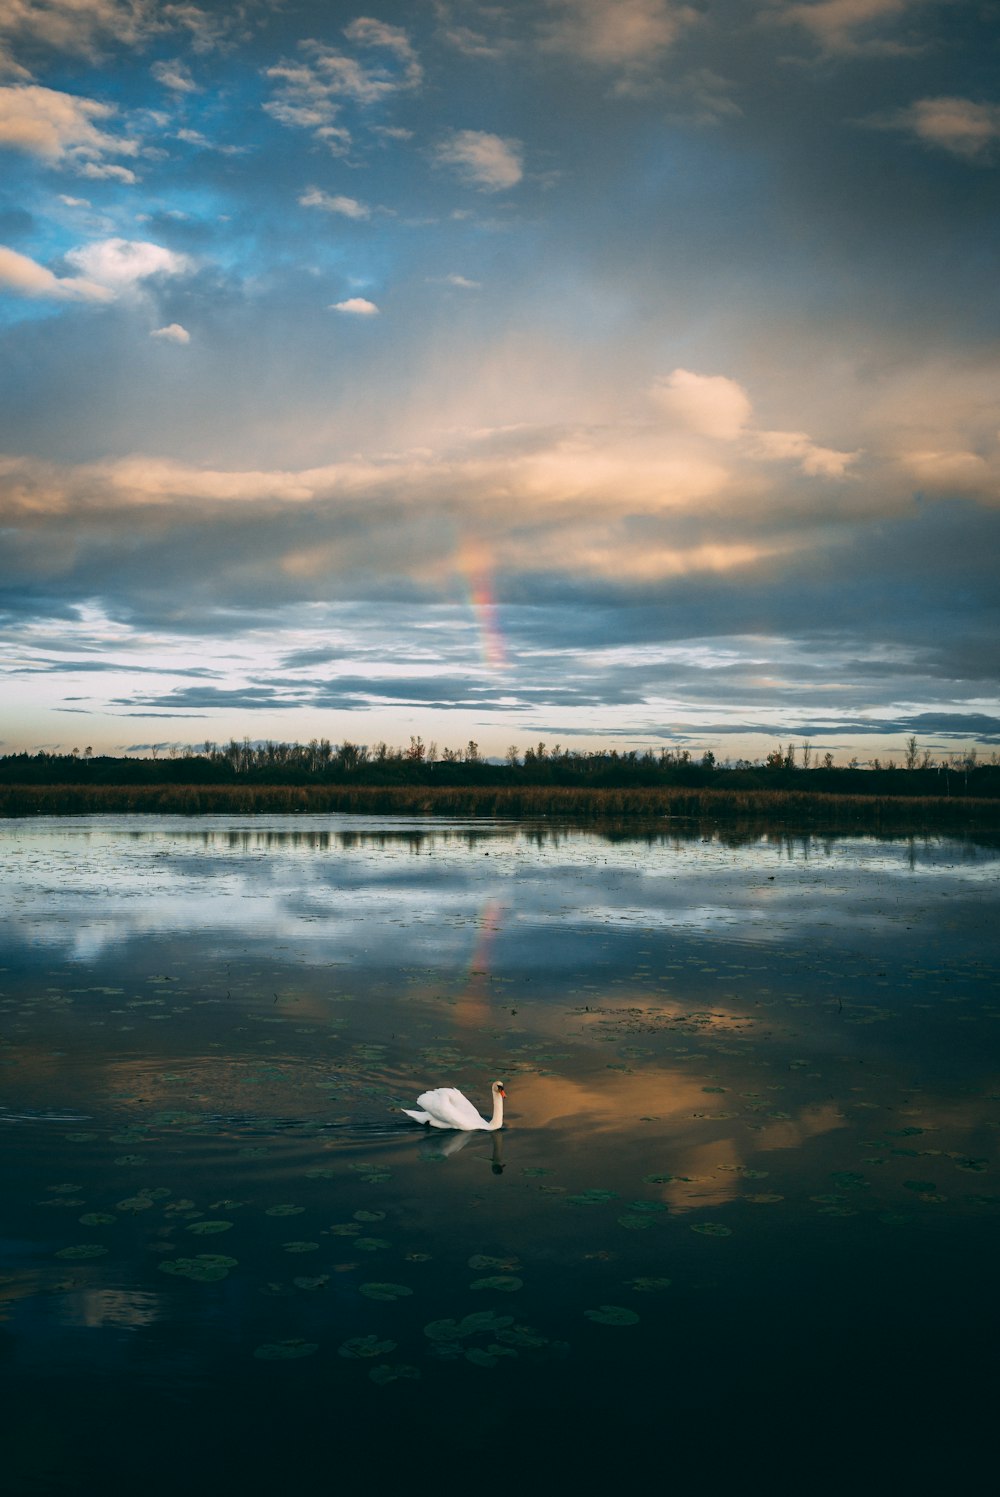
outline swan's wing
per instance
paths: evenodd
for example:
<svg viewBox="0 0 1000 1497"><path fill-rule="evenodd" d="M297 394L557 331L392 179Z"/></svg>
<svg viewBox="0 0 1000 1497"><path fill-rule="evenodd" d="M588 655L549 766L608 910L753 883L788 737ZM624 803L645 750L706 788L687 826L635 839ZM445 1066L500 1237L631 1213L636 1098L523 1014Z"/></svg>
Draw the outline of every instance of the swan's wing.
<svg viewBox="0 0 1000 1497"><path fill-rule="evenodd" d="M450 1127L465 1131L484 1129L487 1125L475 1108L461 1092L454 1088L440 1088L421 1094L417 1099L418 1106L429 1113L431 1123L439 1126Z"/></svg>
<svg viewBox="0 0 1000 1497"><path fill-rule="evenodd" d="M431 1121L430 1114L426 1112L408 1109L400 1109L404 1114L409 1116L415 1121L420 1124L426 1124Z"/></svg>

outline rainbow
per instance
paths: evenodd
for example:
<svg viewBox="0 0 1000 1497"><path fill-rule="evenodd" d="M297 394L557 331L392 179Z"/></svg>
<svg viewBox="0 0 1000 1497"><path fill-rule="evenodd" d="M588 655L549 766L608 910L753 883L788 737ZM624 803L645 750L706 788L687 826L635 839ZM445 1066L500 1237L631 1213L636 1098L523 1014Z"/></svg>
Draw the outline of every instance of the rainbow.
<svg viewBox="0 0 1000 1497"><path fill-rule="evenodd" d="M467 583L469 605L477 622L483 663L491 670L500 671L507 667L508 657L499 619L499 611L493 588L492 572L486 550L479 542L465 541L457 553L457 564Z"/></svg>

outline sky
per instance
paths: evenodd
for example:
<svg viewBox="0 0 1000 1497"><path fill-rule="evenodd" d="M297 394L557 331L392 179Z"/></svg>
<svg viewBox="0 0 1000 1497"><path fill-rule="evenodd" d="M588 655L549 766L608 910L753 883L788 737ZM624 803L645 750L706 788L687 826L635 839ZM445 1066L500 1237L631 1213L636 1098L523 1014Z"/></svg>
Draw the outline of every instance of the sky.
<svg viewBox="0 0 1000 1497"><path fill-rule="evenodd" d="M0 752L79 747L113 754L239 738L454 746L653 747L755 759L780 742L808 743L841 763L899 756L910 735L937 757L1000 746L998 218L1000 25L990 0L707 0L409 0L406 4L299 0L3 0L0 24Z"/></svg>

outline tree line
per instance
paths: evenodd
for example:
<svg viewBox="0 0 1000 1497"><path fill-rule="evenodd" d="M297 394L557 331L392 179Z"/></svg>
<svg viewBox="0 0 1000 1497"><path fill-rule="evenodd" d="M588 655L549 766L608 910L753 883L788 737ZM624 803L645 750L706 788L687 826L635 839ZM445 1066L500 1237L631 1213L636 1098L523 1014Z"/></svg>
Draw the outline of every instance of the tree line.
<svg viewBox="0 0 1000 1497"><path fill-rule="evenodd" d="M474 739L457 751L412 736L406 748L315 738L306 743L243 739L185 747L175 746L124 756L95 755L90 747L63 752L16 753L0 756L0 783L30 785L318 785L480 787L548 786L587 789L631 789L675 787L778 791L784 789L829 794L1000 796L1000 755L982 761L975 749L937 761L911 736L895 758L836 764L829 752L819 756L809 743L779 745L759 760L718 761L711 749L697 755L679 748L576 750L540 742L523 750L512 744L502 761L484 756Z"/></svg>

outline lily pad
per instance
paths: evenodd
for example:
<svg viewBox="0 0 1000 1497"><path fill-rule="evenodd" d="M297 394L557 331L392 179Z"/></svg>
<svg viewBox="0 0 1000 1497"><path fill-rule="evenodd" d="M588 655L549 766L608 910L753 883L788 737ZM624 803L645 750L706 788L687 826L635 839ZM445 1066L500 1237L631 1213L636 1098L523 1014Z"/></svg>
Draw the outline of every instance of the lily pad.
<svg viewBox="0 0 1000 1497"><path fill-rule="evenodd" d="M518 1347L528 1349L537 1349L548 1345L548 1339L530 1326L517 1324L497 1332L499 1340L513 1347Z"/></svg>
<svg viewBox="0 0 1000 1497"><path fill-rule="evenodd" d="M163 1261L158 1266L160 1271L175 1276L186 1277L198 1282L214 1282L225 1278L231 1268L237 1266L238 1260L225 1255L201 1254L194 1257Z"/></svg>
<svg viewBox="0 0 1000 1497"><path fill-rule="evenodd" d="M312 1276L298 1276L293 1278L292 1282L295 1287L304 1290L312 1291L320 1289L329 1281L330 1276L327 1274Z"/></svg>
<svg viewBox="0 0 1000 1497"><path fill-rule="evenodd" d="M360 1285L359 1292L369 1298L380 1301L391 1302L403 1297L411 1296L413 1292L410 1287L394 1283L371 1282Z"/></svg>
<svg viewBox="0 0 1000 1497"><path fill-rule="evenodd" d="M385 1211L373 1211L362 1209L354 1212L354 1217L355 1221L367 1223L372 1223L384 1220L386 1216Z"/></svg>
<svg viewBox="0 0 1000 1497"><path fill-rule="evenodd" d="M702 1235L706 1235L716 1237L727 1237L732 1235L732 1229L722 1223L714 1222L705 1222L692 1225L691 1230Z"/></svg>
<svg viewBox="0 0 1000 1497"><path fill-rule="evenodd" d="M507 1293L515 1292L523 1288L523 1280L515 1275L496 1275L477 1279L471 1283L470 1288L474 1290L489 1289Z"/></svg>
<svg viewBox="0 0 1000 1497"><path fill-rule="evenodd" d="M320 1244L316 1242L308 1241L293 1241L282 1244L284 1250L289 1253L298 1254L303 1254L319 1250Z"/></svg>
<svg viewBox="0 0 1000 1497"><path fill-rule="evenodd" d="M111 1225L117 1221L117 1217L108 1213L92 1212L94 1213L87 1213L78 1218L79 1222L84 1225L93 1226Z"/></svg>
<svg viewBox="0 0 1000 1497"><path fill-rule="evenodd" d="M265 1214L272 1217L288 1217L303 1213L307 1208L292 1204L279 1204L266 1209Z"/></svg>
<svg viewBox="0 0 1000 1497"><path fill-rule="evenodd" d="M253 1354L255 1358L263 1360L283 1360L298 1359L314 1354L319 1348L319 1344L305 1341L300 1339L290 1339L275 1343L263 1344L257 1347Z"/></svg>
<svg viewBox="0 0 1000 1497"><path fill-rule="evenodd" d="M629 1287L638 1292L655 1292L671 1287L672 1279L664 1277L636 1277L629 1282Z"/></svg>
<svg viewBox="0 0 1000 1497"><path fill-rule="evenodd" d="M654 1223L649 1216L642 1216L635 1214L622 1214L617 1219L618 1223L624 1228L630 1230L639 1230L652 1227Z"/></svg>
<svg viewBox="0 0 1000 1497"><path fill-rule="evenodd" d="M231 1229L235 1223L225 1220L199 1220L191 1223L186 1229L189 1233L197 1235L213 1235L222 1233Z"/></svg>
<svg viewBox="0 0 1000 1497"><path fill-rule="evenodd" d="M637 1313L625 1307L613 1305L602 1305L597 1309L589 1309L584 1312L588 1319L600 1324L621 1326L637 1324L640 1318Z"/></svg>
<svg viewBox="0 0 1000 1497"><path fill-rule="evenodd" d="M71 1246L60 1250L54 1255L60 1258L76 1261L98 1258L107 1254L108 1248L101 1244L88 1243Z"/></svg>
<svg viewBox="0 0 1000 1497"><path fill-rule="evenodd" d="M418 1379L421 1375L419 1369L409 1364L380 1364L369 1371L369 1378L378 1385L385 1385L400 1379Z"/></svg>
<svg viewBox="0 0 1000 1497"><path fill-rule="evenodd" d="M342 1343L338 1350L340 1356L350 1359L366 1359L384 1356L397 1349L397 1343L389 1339L380 1339L374 1335L352 1338Z"/></svg>

